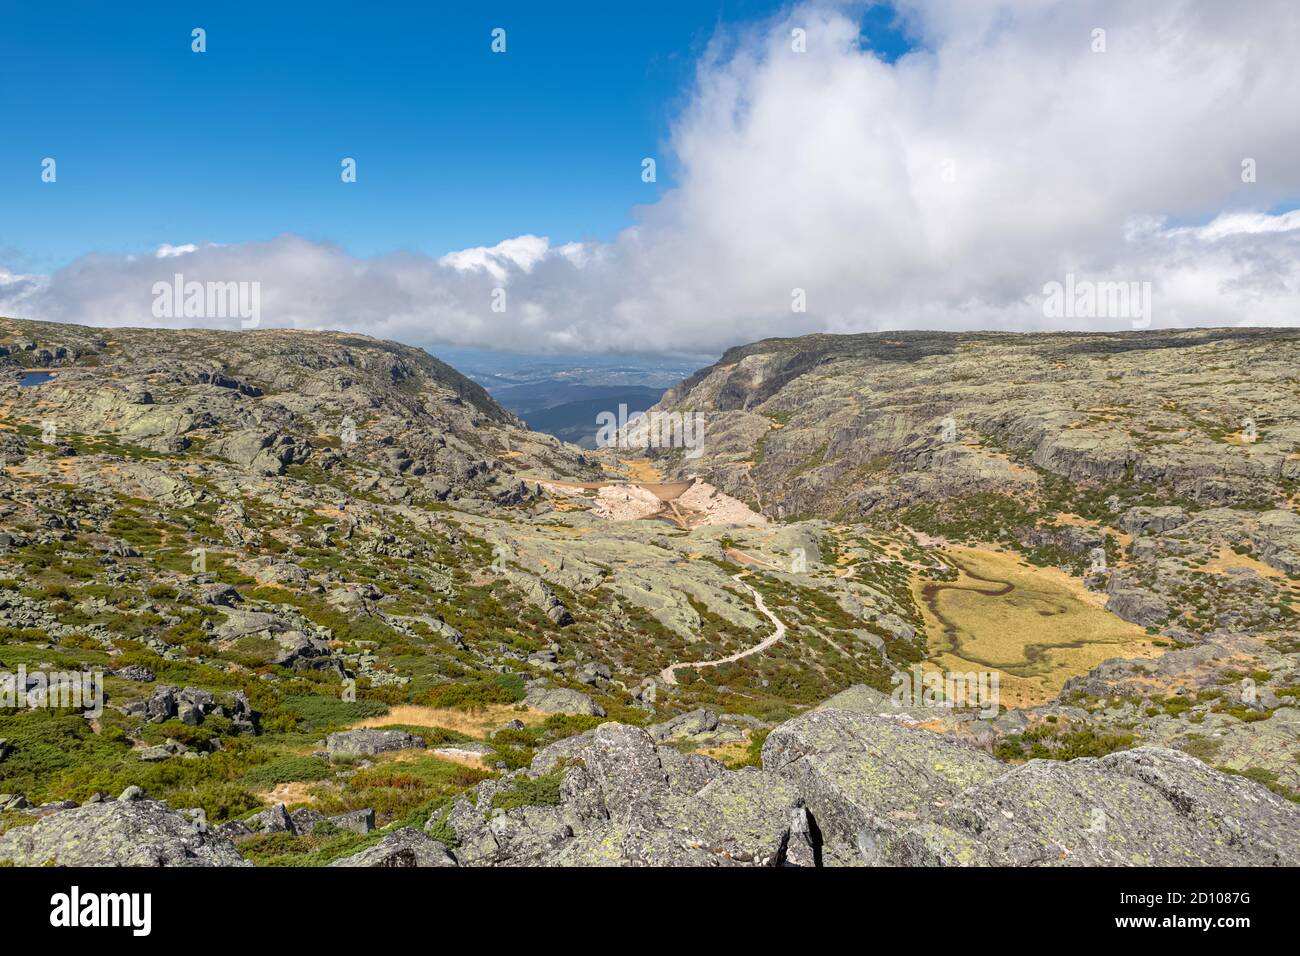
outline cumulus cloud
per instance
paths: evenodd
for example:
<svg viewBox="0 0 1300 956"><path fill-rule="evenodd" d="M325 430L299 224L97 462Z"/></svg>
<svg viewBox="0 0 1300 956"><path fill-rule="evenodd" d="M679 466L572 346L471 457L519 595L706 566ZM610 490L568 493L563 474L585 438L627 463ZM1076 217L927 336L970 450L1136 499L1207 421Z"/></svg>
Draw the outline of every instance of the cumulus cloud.
<svg viewBox="0 0 1300 956"><path fill-rule="evenodd" d="M484 271L499 281L505 281L512 266L528 274L534 265L545 257L549 251L549 240L545 237L526 235L503 241L492 247L474 247L450 253L438 260L440 265L450 267L460 272Z"/></svg>
<svg viewBox="0 0 1300 956"><path fill-rule="evenodd" d="M698 64L693 90L670 132L678 183L659 202L636 210L636 224L608 242L557 245L531 234L434 258L405 254L358 259L335 246L286 235L269 242L162 249L150 259L86 255L48 277L0 277L0 311L96 324L153 324L150 288L178 272L195 281L261 281L263 325L345 328L412 342L562 350L702 352L771 335L906 328L1129 328L1129 316L1101 315L1067 322L1043 316L1044 285L1065 279L1151 283L1153 326L1294 324L1300 316L1300 213L1274 213L1300 197L1300 99L1292 65L1300 40L1300 11L1291 0L1258 0L1245 9L1209 0L1170 0L1155 6L1119 0L899 0L894 6L918 48L890 64L862 43L862 4L813 2L744 29L720 32ZM806 30L806 53L791 48L794 28ZM797 289L806 297L806 312L791 310Z"/></svg>
<svg viewBox="0 0 1300 956"><path fill-rule="evenodd" d="M187 244L173 245L164 243L157 248L154 254L156 258L174 258L186 255L197 251L198 246L192 243Z"/></svg>

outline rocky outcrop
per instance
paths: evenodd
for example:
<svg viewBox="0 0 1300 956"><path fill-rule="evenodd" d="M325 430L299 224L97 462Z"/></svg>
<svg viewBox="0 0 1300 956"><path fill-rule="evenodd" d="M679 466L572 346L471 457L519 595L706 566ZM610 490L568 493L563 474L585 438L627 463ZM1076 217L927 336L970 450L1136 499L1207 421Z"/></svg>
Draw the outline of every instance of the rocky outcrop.
<svg viewBox="0 0 1300 956"><path fill-rule="evenodd" d="M963 789L995 778L1006 767L984 752L942 735L917 730L885 717L832 709L811 712L779 726L768 737L763 748L763 768L793 785L820 828L824 842L823 855L828 864L859 863L864 848L908 824L934 816Z"/></svg>
<svg viewBox="0 0 1300 956"><path fill-rule="evenodd" d="M401 731L363 729L331 733L326 739L327 750L331 759L348 759L413 748L425 748L425 741L421 737Z"/></svg>
<svg viewBox="0 0 1300 956"><path fill-rule="evenodd" d="M1251 781L1223 774L1184 754L1153 747L1066 762L1038 760L1013 768L952 737L908 725L907 719L828 708L811 712L775 728L764 747L763 767L728 771L711 759L659 747L645 731L611 723L538 753L530 768L478 786L472 799L460 797L447 814L430 819L430 830L449 826L458 839L457 858L465 865L1213 865L1294 865L1300 856L1300 809Z"/></svg>
<svg viewBox="0 0 1300 956"><path fill-rule="evenodd" d="M1153 626L1163 623L1170 616L1170 609L1160 598L1146 589L1133 587L1129 588L1121 587L1113 589L1106 604L1107 610L1128 621L1145 626Z"/></svg>
<svg viewBox="0 0 1300 956"><path fill-rule="evenodd" d="M254 714L247 696L241 691L236 691L220 700L210 692L191 687L179 688L169 685L155 687L149 698L125 703L118 708L123 714L153 723L161 723L175 718L191 726L198 726L208 716L228 717L235 732L252 733L255 729ZM134 679L144 680L138 670Z"/></svg>
<svg viewBox="0 0 1300 956"><path fill-rule="evenodd" d="M335 867L401 867L457 867L457 861L445 845L431 838L417 829L408 827L393 832L374 845L350 856L339 859L328 865Z"/></svg>
<svg viewBox="0 0 1300 956"><path fill-rule="evenodd" d="M896 865L943 865L1027 866L1032 865L1128 866L1300 866L1300 809L1256 784L1212 770L1196 759L1168 749L1141 748L1098 758L1082 758L1068 762L1036 760L963 792L935 819L889 838L866 861Z"/></svg>
<svg viewBox="0 0 1300 956"><path fill-rule="evenodd" d="M207 826L201 817L170 809L166 804L146 799L123 799L86 804L45 816L32 825L15 827L0 836L0 858L21 866L235 866L247 865L230 841Z"/></svg>
<svg viewBox="0 0 1300 956"><path fill-rule="evenodd" d="M657 747L645 731L624 725L606 724L589 733L559 742L538 753L529 770L478 785L474 800L459 798L444 821L435 817L429 824L451 826L458 836L461 863L471 865L779 865L785 862L798 794L758 769L732 774L712 759Z"/></svg>
<svg viewBox="0 0 1300 956"><path fill-rule="evenodd" d="M1011 495L1039 481L1006 463L1004 447L1046 472L1089 486L1132 483L1208 505L1285 498L1276 481L1297 468L1289 456L1298 436L1294 425L1279 419L1248 442L1228 440L1257 409L1288 407L1287 376L1300 341L1294 331L1213 329L1162 334L1042 335L912 332L770 339L735 348L664 395L653 411L703 411L709 418L709 440L702 456L686 462L662 455L680 477L695 473L744 501L761 503L764 514L816 513L824 516L875 511L985 491ZM1189 353L1209 372L1197 379L1197 404L1148 401L1153 376L1181 384ZM1175 503L1132 513L1130 533L1173 530L1182 521ZM1014 388L988 387L991 382L1016 384Z"/></svg>
<svg viewBox="0 0 1300 956"><path fill-rule="evenodd" d="M540 750L528 768L485 781L430 818L425 830L399 829L332 866L773 866L1300 865L1300 808L1251 780L1222 773L1177 750L1149 747L1070 761L1037 760L1011 767L950 736L914 726L907 717L829 708L811 711L772 730L763 749L763 766L729 771L713 759L660 745L642 729L610 722ZM119 800L29 808L22 798L10 798L5 806L40 818L0 835L0 858L21 865L238 865L244 863L230 840L260 833L312 834L326 824L364 834L374 826L370 810L329 818L305 808L288 813L282 803L243 821L210 829L198 811L177 812L130 789Z"/></svg>
<svg viewBox="0 0 1300 956"><path fill-rule="evenodd" d="M527 690L524 702L527 706L548 713L562 713L597 716L604 716L605 712L603 708L586 695L576 690L538 685L533 685Z"/></svg>

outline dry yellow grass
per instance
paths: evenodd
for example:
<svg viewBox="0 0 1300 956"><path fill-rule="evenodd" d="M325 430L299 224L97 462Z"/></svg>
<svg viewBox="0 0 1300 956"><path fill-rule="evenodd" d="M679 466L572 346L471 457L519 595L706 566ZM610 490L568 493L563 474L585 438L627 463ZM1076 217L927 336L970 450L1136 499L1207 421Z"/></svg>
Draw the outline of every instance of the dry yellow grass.
<svg viewBox="0 0 1300 956"><path fill-rule="evenodd" d="M1079 581L1058 570L1032 567L1008 552L953 546L946 551L961 572L957 581L949 583L915 580L914 590L924 616L932 653L926 669L941 671L995 671L999 673L1001 703L1009 707L1030 706L1052 699L1069 677L1085 673L1105 659L1117 657L1155 657L1160 651L1142 629L1103 610L1104 596L1087 591Z"/></svg>
<svg viewBox="0 0 1300 956"><path fill-rule="evenodd" d="M269 806L279 803L283 803L287 806L292 806L296 804L308 804L312 802L313 798L309 791L317 783L300 781L279 784L271 790L257 793L258 798Z"/></svg>
<svg viewBox="0 0 1300 956"><path fill-rule="evenodd" d="M701 749L696 752L727 764L741 760L748 755L749 740L731 743L718 747Z"/></svg>
<svg viewBox="0 0 1300 956"><path fill-rule="evenodd" d="M436 758L447 762L483 770L485 764L482 756L468 753L457 753L441 748L432 752Z"/></svg>
<svg viewBox="0 0 1300 956"><path fill-rule="evenodd" d="M654 483L664 481L664 475L652 465L649 459L645 458L623 459L620 461L627 467L629 480Z"/></svg>
<svg viewBox="0 0 1300 956"><path fill-rule="evenodd" d="M392 708L388 714L366 719L352 726L359 728L376 728L394 725L407 725L445 728L477 738L482 738L511 720L517 719L530 726L542 723L549 714L530 708L521 709L511 705L490 705L483 709L470 711L414 705L400 705Z"/></svg>
<svg viewBox="0 0 1300 956"><path fill-rule="evenodd" d="M1226 573L1230 568L1247 568L1264 577L1273 579L1282 583L1287 583L1287 577L1283 572L1250 556L1238 554L1226 545L1221 545L1218 556L1199 568L1202 571L1218 574Z"/></svg>

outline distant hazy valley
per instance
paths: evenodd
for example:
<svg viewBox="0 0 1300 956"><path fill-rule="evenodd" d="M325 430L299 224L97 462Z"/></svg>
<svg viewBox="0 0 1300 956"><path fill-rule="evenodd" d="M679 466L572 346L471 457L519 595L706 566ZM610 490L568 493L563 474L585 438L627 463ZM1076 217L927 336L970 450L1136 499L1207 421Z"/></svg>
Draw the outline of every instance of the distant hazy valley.
<svg viewBox="0 0 1300 956"><path fill-rule="evenodd" d="M663 358L627 356L593 360L590 356L527 356L478 350L452 350L445 353L472 379L485 387L496 401L523 420L530 428L591 450L596 447L597 415L608 410L617 414L621 405L626 407L628 415L646 411L660 399L666 389L689 375L699 364Z"/></svg>

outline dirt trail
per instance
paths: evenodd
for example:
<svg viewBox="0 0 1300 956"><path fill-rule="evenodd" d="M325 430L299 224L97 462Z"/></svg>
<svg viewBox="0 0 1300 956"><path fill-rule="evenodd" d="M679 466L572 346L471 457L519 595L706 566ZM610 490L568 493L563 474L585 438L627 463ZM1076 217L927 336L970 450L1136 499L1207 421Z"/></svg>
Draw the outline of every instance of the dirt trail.
<svg viewBox="0 0 1300 956"><path fill-rule="evenodd" d="M757 609L771 621L775 628L774 633L758 644L744 650L720 659L698 662L676 663L664 668L660 673L660 678L665 684L676 685L677 681L674 673L676 669L686 668L697 669L735 662L766 650L785 637L786 627L766 606L761 594L742 580L743 572L731 577L746 588L754 598Z"/></svg>
<svg viewBox="0 0 1300 956"><path fill-rule="evenodd" d="M778 571L786 571L784 567L762 559L753 556L734 548L730 548L723 551L726 556L738 564L763 567Z"/></svg>

